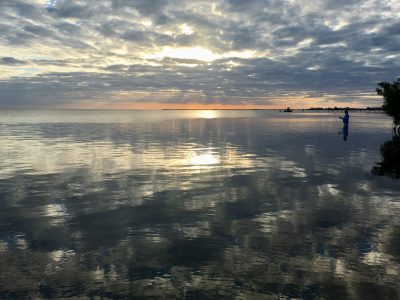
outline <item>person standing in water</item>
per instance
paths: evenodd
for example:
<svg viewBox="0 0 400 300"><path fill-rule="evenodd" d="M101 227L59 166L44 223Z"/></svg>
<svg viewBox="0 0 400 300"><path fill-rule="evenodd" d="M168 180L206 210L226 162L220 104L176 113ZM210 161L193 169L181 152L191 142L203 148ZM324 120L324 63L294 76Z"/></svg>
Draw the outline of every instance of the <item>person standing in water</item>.
<svg viewBox="0 0 400 300"><path fill-rule="evenodd" d="M343 140L347 140L348 132L349 119L350 117L348 111L348 109L345 110L345 115L342 117L338 117L343 120L343 125L344 123L343 130Z"/></svg>
<svg viewBox="0 0 400 300"><path fill-rule="evenodd" d="M343 124L347 124L347 125L349 124L349 120L350 116L349 117L348 109L345 110L345 115L342 117L338 117L343 120Z"/></svg>

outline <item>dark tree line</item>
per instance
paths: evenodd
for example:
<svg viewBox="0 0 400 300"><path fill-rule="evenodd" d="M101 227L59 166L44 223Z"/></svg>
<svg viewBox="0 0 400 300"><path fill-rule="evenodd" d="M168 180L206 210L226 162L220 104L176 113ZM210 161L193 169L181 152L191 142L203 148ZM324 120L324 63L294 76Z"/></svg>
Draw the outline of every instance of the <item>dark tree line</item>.
<svg viewBox="0 0 400 300"><path fill-rule="evenodd" d="M379 88L376 89L377 94L383 97L384 100L383 109L388 115L392 117L395 124L400 126L400 78L392 83L388 82L382 82L378 83Z"/></svg>
<svg viewBox="0 0 400 300"><path fill-rule="evenodd" d="M394 134L391 140L384 143L380 149L382 160L373 167L372 174L377 175L385 175L393 178L400 179L400 78L392 83L386 82L381 82L377 85L381 88L376 89L377 94L383 97L384 101L383 108L387 115L391 116L395 125L394 128Z"/></svg>

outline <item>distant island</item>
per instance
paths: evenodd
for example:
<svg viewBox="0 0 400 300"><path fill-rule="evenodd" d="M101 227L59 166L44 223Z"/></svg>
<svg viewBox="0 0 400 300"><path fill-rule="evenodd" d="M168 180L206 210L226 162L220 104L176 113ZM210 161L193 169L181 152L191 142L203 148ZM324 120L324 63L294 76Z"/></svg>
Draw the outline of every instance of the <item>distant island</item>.
<svg viewBox="0 0 400 300"><path fill-rule="evenodd" d="M290 109L290 110L303 111L328 111L332 112L337 111L343 111L347 109L347 110L355 112L356 111L378 112L382 112L384 111L382 106L378 107L372 107L360 108L342 107L338 107L330 108L332 107L325 108L321 107L301 108ZM287 111L287 108L283 109L279 109L275 108L274 109L268 108L239 108L241 109L235 108L212 108L208 109L200 108L165 108L160 110L270 110Z"/></svg>
<svg viewBox="0 0 400 300"><path fill-rule="evenodd" d="M342 111L346 110L353 111L365 111L378 112L382 112L384 111L382 106L378 106L380 107L372 107L360 108L342 107L336 107L332 108L330 107L326 108L318 107L312 107L307 109L307 110L311 110L316 111L314 110L321 111Z"/></svg>

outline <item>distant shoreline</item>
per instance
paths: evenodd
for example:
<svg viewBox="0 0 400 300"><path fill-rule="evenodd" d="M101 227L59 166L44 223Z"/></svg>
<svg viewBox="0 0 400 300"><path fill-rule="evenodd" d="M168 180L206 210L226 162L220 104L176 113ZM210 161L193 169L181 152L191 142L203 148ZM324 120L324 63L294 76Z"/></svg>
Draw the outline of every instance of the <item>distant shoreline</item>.
<svg viewBox="0 0 400 300"><path fill-rule="evenodd" d="M332 112L348 110L354 112L360 112L364 111L369 112L383 112L383 108L303 108L300 108L296 109L292 109L293 112L304 111L315 111L319 112L321 111ZM187 108L177 109L171 109L167 108L165 109L160 109L163 111L195 111L208 110L229 111L241 111L239 110L248 111L260 110L263 111L277 111L284 112L284 109L266 109L262 108L244 109L191 109Z"/></svg>
<svg viewBox="0 0 400 300"><path fill-rule="evenodd" d="M244 109L236 108L212 108L208 109L200 108L175 108L153 109L126 109L104 108L12 108L6 107L0 109L4 111L8 110L21 111L27 110L36 111L55 111L59 110L74 111L83 111L88 110L107 111L202 111L206 110L213 111L273 111L284 112L285 108L242 108ZM384 112L382 108L292 108L292 112L338 112L343 111L347 109L351 112Z"/></svg>

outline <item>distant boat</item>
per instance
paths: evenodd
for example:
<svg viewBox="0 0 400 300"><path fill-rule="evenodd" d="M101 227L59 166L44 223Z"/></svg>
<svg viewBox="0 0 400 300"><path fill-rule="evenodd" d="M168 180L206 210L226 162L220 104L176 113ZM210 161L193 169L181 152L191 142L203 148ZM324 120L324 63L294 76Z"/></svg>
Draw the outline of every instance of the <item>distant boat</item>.
<svg viewBox="0 0 400 300"><path fill-rule="evenodd" d="M288 107L284 110L282 111L284 112L292 112L292 109L289 107Z"/></svg>

